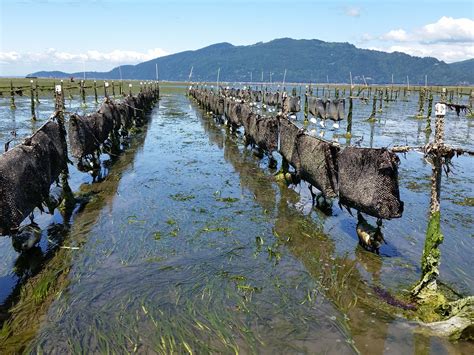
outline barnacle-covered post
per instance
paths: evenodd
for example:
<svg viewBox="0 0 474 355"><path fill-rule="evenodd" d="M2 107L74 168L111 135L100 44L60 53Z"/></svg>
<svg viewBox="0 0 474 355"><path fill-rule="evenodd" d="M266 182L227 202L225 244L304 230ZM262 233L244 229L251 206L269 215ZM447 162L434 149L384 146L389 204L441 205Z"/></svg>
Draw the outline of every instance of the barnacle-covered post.
<svg viewBox="0 0 474 355"><path fill-rule="evenodd" d="M30 91L31 109L31 115L32 115L31 119L35 121L37 120L35 112L35 106L34 93L33 80L30 80Z"/></svg>
<svg viewBox="0 0 474 355"><path fill-rule="evenodd" d="M40 104L39 97L39 91L38 80L36 80L35 83L35 99L37 104Z"/></svg>
<svg viewBox="0 0 474 355"><path fill-rule="evenodd" d="M439 269L441 253L439 247L443 241L443 237L440 226L440 195L443 157L444 139L444 119L446 112L446 105L438 102L435 106L435 138L434 142L429 149L432 151L426 153L430 155L432 167L430 209L428 226L426 232L425 243L421 262L422 274L421 279L412 292L416 296L423 297L423 292L427 290L428 294L437 291L437 285L436 281L439 274Z"/></svg>
<svg viewBox="0 0 474 355"><path fill-rule="evenodd" d="M474 90L471 90L470 94L469 103L469 107L470 111L469 116L472 117L473 117L474 113L473 111L474 103Z"/></svg>
<svg viewBox="0 0 474 355"><path fill-rule="evenodd" d="M379 107L378 111L379 113L383 112L382 104L383 100L383 90L382 88L379 92Z"/></svg>
<svg viewBox="0 0 474 355"><path fill-rule="evenodd" d="M376 105L377 97L375 93L374 93L373 97L372 110L371 114L368 120L370 121L374 121L375 120L376 110Z"/></svg>
<svg viewBox="0 0 474 355"><path fill-rule="evenodd" d="M423 118L424 114L424 107L425 93L425 89L421 88L419 90L419 100L418 104L419 106L418 111L417 118Z"/></svg>
<svg viewBox="0 0 474 355"><path fill-rule="evenodd" d="M109 85L110 84L106 81L104 81L104 97L107 98L108 98L108 94L107 89Z"/></svg>
<svg viewBox="0 0 474 355"><path fill-rule="evenodd" d="M305 97L304 106L304 121L307 121L308 119L308 93L309 95L308 87L306 87Z"/></svg>
<svg viewBox="0 0 474 355"><path fill-rule="evenodd" d="M94 81L94 85L93 83L94 91L95 103L98 104L98 100L97 87L97 83L95 79Z"/></svg>
<svg viewBox="0 0 474 355"><path fill-rule="evenodd" d="M349 97L349 107L347 119L347 124L346 137L349 141L352 136L351 132L352 130L352 116L353 106L352 89L352 85L350 90Z"/></svg>
<svg viewBox="0 0 474 355"><path fill-rule="evenodd" d="M427 112L427 118L426 129L425 129L427 133L431 133L431 116L432 112L433 96L432 92L430 92L429 96Z"/></svg>
<svg viewBox="0 0 474 355"><path fill-rule="evenodd" d="M10 95L11 93L10 100L10 108L13 109L11 110L16 109L15 100L14 95L15 95L13 87L13 84L11 80L10 82Z"/></svg>
<svg viewBox="0 0 474 355"><path fill-rule="evenodd" d="M84 80L81 80L80 85L81 94L82 102L82 106L85 107L86 107L86 99L85 84Z"/></svg>
<svg viewBox="0 0 474 355"><path fill-rule="evenodd" d="M63 200L60 207L61 211L67 216L71 214L75 204L75 199L72 191L68 183L69 173L67 164L68 160L66 137L66 133L64 113L64 95L62 83L58 85L55 85L55 117L58 123L61 135L62 145L64 150L65 162L60 177L62 188L62 196Z"/></svg>

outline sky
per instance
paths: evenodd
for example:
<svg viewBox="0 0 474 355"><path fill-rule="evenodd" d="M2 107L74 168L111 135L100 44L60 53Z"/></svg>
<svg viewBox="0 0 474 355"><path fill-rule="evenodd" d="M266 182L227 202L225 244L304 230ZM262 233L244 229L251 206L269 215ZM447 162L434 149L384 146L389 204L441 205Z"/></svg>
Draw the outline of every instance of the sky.
<svg viewBox="0 0 474 355"><path fill-rule="evenodd" d="M318 39L330 42L349 42L360 48L376 49L389 52L398 51L418 56L431 56L449 63L474 58L474 0L417 1L413 0L379 1L253 0L228 0L224 1L210 0L181 1L159 0L0 0L0 76L22 76L39 70L82 71L107 71L120 65L131 64L186 50L195 50L218 42L229 42L235 45L247 45L284 37L299 39Z"/></svg>

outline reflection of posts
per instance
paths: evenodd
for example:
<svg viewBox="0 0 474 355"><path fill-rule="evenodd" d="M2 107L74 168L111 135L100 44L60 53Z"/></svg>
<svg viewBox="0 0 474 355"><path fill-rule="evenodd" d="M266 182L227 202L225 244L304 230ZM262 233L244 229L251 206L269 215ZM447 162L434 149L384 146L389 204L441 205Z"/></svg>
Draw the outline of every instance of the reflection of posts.
<svg viewBox="0 0 474 355"><path fill-rule="evenodd" d="M425 244L422 259L422 277L419 283L413 290L413 295L419 295L425 288L433 291L437 289L436 279L439 274L440 255L439 245L443 242L443 237L440 227L440 194L442 166L442 151L444 135L444 117L446 113L446 104L437 103L435 106L436 119L435 124L435 140L432 146L431 160L432 166L431 189L430 212L429 220L425 240Z"/></svg>

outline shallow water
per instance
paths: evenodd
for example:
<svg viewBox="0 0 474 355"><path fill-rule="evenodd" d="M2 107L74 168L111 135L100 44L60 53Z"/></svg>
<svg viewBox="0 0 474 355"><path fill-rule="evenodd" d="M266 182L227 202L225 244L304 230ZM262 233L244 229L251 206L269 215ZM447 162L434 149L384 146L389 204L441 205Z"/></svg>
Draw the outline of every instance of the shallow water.
<svg viewBox="0 0 474 355"><path fill-rule="evenodd" d="M398 295L419 279L419 266L427 221L430 166L415 152L401 159L400 173L401 195L406 204L403 219L384 222L385 244L379 257L358 247L355 231L356 219L333 204L333 217L311 208L309 194L304 184L290 189L275 182L264 158L261 162L243 145L241 137L227 131L202 112L180 92L163 93L159 106L153 110L148 128L136 137L130 149L113 165L105 181L93 184L87 175L72 170L72 189L93 192L95 197L82 211L75 214L71 229L63 239L53 244L58 231L46 232L38 250L47 268L31 279L13 312L12 322L32 327L7 337L5 349L22 349L61 353L85 350L91 352L185 352L189 348L199 352L255 352L404 353L426 351L436 353L473 351L472 345L464 343L454 344L419 334L417 325L402 318L403 310L387 305L374 290L375 285ZM472 229L473 207L458 205L464 198L471 197L474 179L471 158L460 157L453 160L455 173L443 181L442 202L443 234L441 280L460 292L470 294L474 292L470 260L474 247ZM416 103L397 102L383 112L379 121L372 125L363 121L370 112L370 106L356 106L352 142L364 135L363 146L369 145L372 126L374 146L401 144L425 144L425 133L417 131L421 122L405 117L416 108ZM9 238L0 238L0 302L5 302L17 283L43 269L28 262L23 269L14 267L19 257L11 248ZM470 145L469 133L473 120L448 116L447 141L466 147ZM35 307L39 316L25 321L25 311L31 303L27 290L36 290L48 273L52 273L51 297ZM14 113L27 135L29 110ZM52 218L46 215L39 217L43 226L62 221L59 214ZM324 136L330 140L336 132L327 129ZM75 249L56 249L58 244Z"/></svg>

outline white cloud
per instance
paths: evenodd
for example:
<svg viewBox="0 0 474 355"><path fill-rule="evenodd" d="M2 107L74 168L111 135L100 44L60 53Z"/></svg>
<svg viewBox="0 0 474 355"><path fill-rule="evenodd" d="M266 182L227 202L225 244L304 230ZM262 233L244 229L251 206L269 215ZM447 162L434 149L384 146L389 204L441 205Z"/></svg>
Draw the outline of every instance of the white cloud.
<svg viewBox="0 0 474 355"><path fill-rule="evenodd" d="M380 36L371 38L363 34L360 41L366 48L392 52L397 51L420 57L430 56L448 62L459 61L474 58L474 21L467 18L455 18L443 16L437 21L410 31L402 28L394 29Z"/></svg>
<svg viewBox="0 0 474 355"><path fill-rule="evenodd" d="M449 63L474 58L474 46L467 46L460 44L431 44L429 45L413 43L407 43L409 44L384 46L373 46L367 49L378 50L388 52L400 52L409 54L414 56L425 57L433 57Z"/></svg>
<svg viewBox="0 0 474 355"><path fill-rule="evenodd" d="M0 62L8 62L15 61L19 59L21 55L19 53L12 51L8 52L0 52Z"/></svg>
<svg viewBox="0 0 474 355"><path fill-rule="evenodd" d="M361 13L361 12L360 8L356 7L346 7L344 11L345 15L346 15L350 17L360 17Z"/></svg>
<svg viewBox="0 0 474 355"><path fill-rule="evenodd" d="M163 56L168 54L165 50L158 48L151 49L145 52L114 50L110 52L102 52L95 50L90 50L83 53L72 53L59 51L53 48L49 48L43 52L35 53L28 52L20 53L12 51L8 52L0 52L0 61L4 63L13 62L34 63L38 63L46 61L51 61L58 64L65 63L99 62L106 62L110 64L134 64Z"/></svg>
<svg viewBox="0 0 474 355"><path fill-rule="evenodd" d="M409 40L409 36L407 32L405 30L401 29L396 29L398 30L392 30L382 36L381 39L386 40L396 41L400 42L404 42Z"/></svg>
<svg viewBox="0 0 474 355"><path fill-rule="evenodd" d="M441 42L471 42L471 45L474 45L474 21L467 18L460 18L456 19L451 17L442 16L437 22L423 26L417 33L418 37L423 41L432 43Z"/></svg>

